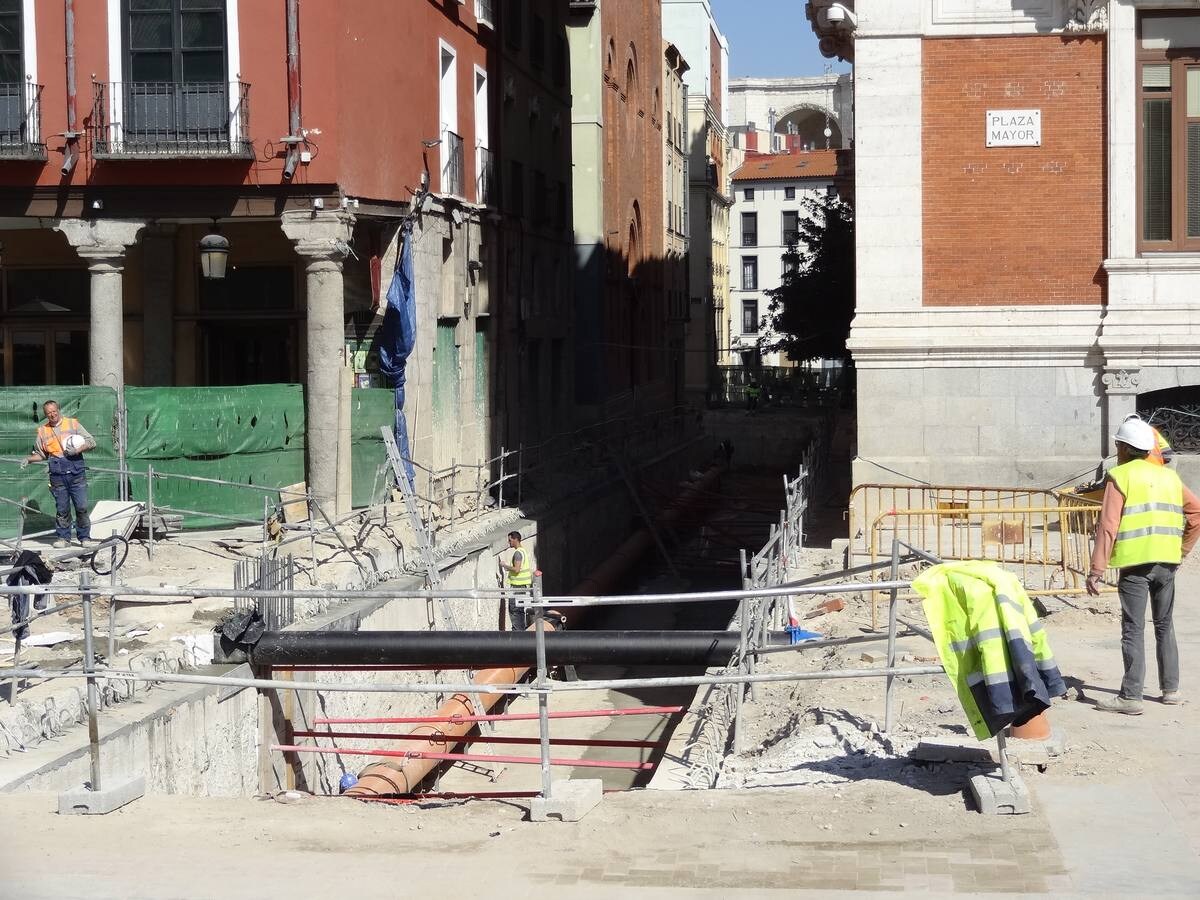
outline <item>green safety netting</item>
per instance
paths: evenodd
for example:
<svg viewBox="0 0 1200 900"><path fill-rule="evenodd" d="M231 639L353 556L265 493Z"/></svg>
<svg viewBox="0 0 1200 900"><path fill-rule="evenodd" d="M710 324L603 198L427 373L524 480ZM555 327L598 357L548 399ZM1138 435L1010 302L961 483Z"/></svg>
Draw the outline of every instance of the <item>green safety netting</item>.
<svg viewBox="0 0 1200 900"><path fill-rule="evenodd" d="M127 457L132 499L147 500L146 468L153 466L156 473L217 479L235 484L217 484L156 476L154 486L154 505L184 512L187 527L210 527L235 524L231 519L261 522L265 497L274 506L277 488L303 481L305 457L303 389L300 385L273 384L236 387L176 388L126 387ZM0 497L24 501L38 511L26 516L26 532L52 527L53 506L43 469L18 470L17 463L30 450L43 399L58 398L65 415L75 416L97 438L98 449L88 454L90 501L117 498L117 475L99 470L118 467L112 443L116 425L116 395L110 388L9 388L0 390ZM386 492L386 478L380 467L386 460L379 428L394 424L393 391L385 389L364 389L351 392L352 501L356 507L379 501ZM0 502L0 533L13 534L19 520L16 506Z"/></svg>
<svg viewBox="0 0 1200 900"><path fill-rule="evenodd" d="M49 399L57 401L64 416L78 419L97 441L97 448L88 454L88 461L99 468L115 469L114 437L116 422L116 394L112 389L91 387L68 387L56 385L17 387L0 389L0 498L28 506L24 528L25 532L40 531L52 528L55 506L49 490L45 464L32 464L23 471L18 465L32 450L38 425L43 421L42 404ZM116 474L96 472L89 476L90 500L117 498ZM0 537L15 534L20 524L20 508L11 502L0 502Z"/></svg>
<svg viewBox="0 0 1200 900"><path fill-rule="evenodd" d="M388 490L390 468L382 438L380 427L395 428L395 392L391 389L357 389L351 392L351 426L352 504L356 507L368 506L385 500Z"/></svg>

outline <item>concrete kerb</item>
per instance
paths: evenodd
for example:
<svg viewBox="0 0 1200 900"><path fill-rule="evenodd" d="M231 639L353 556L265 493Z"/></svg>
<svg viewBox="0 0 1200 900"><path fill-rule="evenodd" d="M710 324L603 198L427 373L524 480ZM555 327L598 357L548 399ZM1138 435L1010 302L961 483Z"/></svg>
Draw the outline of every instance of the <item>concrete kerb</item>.
<svg viewBox="0 0 1200 900"><path fill-rule="evenodd" d="M530 809L530 822L540 822L555 820L566 822L577 822L600 803L603 797L603 781L599 779L579 779L556 781L550 797L536 797L531 800Z"/></svg>
<svg viewBox="0 0 1200 900"><path fill-rule="evenodd" d="M143 796L145 792L145 776L136 776L105 786L99 790L93 790L86 785L80 789L61 793L58 798L58 814L63 815L101 815L109 813Z"/></svg>

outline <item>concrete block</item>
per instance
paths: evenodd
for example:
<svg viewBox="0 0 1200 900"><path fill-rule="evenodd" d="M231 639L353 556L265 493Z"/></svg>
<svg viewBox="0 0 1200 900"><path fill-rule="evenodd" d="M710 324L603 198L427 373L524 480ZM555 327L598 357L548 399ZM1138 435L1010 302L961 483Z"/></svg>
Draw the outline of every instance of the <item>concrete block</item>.
<svg viewBox="0 0 1200 900"><path fill-rule="evenodd" d="M1030 740L1008 737L1007 746L1010 757L1024 764L1040 766L1048 765L1064 755L1068 747L1066 736L1062 730L1052 727L1050 736L1043 740Z"/></svg>
<svg viewBox="0 0 1200 900"><path fill-rule="evenodd" d="M947 763L961 763L992 764L996 762L996 746L981 743L971 738L961 737L923 738L909 754L912 759L930 762Z"/></svg>
<svg viewBox="0 0 1200 900"><path fill-rule="evenodd" d="M58 814L63 815L100 815L109 813L143 796L145 792L145 776L136 777L104 783L101 790L94 791L84 787L60 794L58 800Z"/></svg>
<svg viewBox="0 0 1200 900"><path fill-rule="evenodd" d="M531 800L530 820L534 822L548 821L553 818L565 822L579 821L596 806L601 802L603 795L603 782L598 779L561 780L552 784L552 794L550 798L536 797Z"/></svg>
<svg viewBox="0 0 1200 900"><path fill-rule="evenodd" d="M979 811L986 815L1016 815L1030 813L1032 809L1029 791L1019 775L1014 773L1008 783L1004 781L999 771L973 776L970 781L970 789Z"/></svg>

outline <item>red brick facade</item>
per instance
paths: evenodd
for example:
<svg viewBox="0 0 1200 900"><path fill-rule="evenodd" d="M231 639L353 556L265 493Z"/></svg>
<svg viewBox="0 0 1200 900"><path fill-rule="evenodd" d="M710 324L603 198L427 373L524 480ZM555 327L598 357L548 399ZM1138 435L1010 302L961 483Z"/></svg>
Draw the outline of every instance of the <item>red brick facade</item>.
<svg viewBox="0 0 1200 900"><path fill-rule="evenodd" d="M604 174L604 218L608 259L605 309L610 387L620 391L665 375L664 354L649 348L665 348L667 314L662 300L662 265L665 254L662 148L662 109L661 20L659 3L645 0L624 0L602 6L602 26L606 44L604 111L605 133Z"/></svg>
<svg viewBox="0 0 1200 900"><path fill-rule="evenodd" d="M1105 256L1105 77L1104 42L1099 39L1065 39L1059 36L924 40L922 106L924 305L1091 304L1104 302L1103 260ZM985 111L1002 109L1041 109L1042 143L1041 147L988 148L985 143Z"/></svg>

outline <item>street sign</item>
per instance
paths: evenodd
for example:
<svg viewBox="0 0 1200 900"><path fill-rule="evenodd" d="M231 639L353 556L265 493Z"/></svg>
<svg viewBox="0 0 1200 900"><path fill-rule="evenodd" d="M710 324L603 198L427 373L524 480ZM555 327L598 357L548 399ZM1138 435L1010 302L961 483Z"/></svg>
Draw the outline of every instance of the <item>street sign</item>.
<svg viewBox="0 0 1200 900"><path fill-rule="evenodd" d="M1038 147L1042 144L1041 109L1025 109L1023 110L987 110L985 114L985 134L987 147Z"/></svg>

